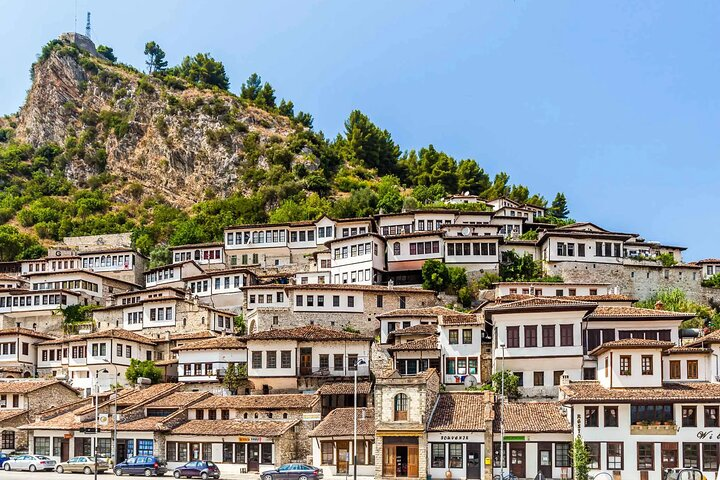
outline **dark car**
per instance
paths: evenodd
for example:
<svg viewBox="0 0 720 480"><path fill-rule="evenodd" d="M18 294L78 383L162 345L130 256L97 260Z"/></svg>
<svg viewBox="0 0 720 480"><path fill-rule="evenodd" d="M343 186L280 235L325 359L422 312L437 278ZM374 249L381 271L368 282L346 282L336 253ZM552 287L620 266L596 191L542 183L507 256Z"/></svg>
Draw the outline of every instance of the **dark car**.
<svg viewBox="0 0 720 480"><path fill-rule="evenodd" d="M142 475L149 476L153 475L162 476L167 472L167 465L165 461L153 456L137 456L135 457L131 457L123 462L117 464L113 470L116 475L119 476L126 474L131 475Z"/></svg>
<svg viewBox="0 0 720 480"><path fill-rule="evenodd" d="M0 452L0 467L2 467L3 463L4 463L11 458L10 457L8 454Z"/></svg>
<svg viewBox="0 0 720 480"><path fill-rule="evenodd" d="M191 461L183 465L175 468L173 474L175 478L187 477L188 478L200 478L204 480L211 478L220 479L220 471L216 464L210 461Z"/></svg>
<svg viewBox="0 0 720 480"><path fill-rule="evenodd" d="M324 478L322 469L307 464L297 463L291 463L282 465L276 469L266 471L261 474L261 480L316 480Z"/></svg>

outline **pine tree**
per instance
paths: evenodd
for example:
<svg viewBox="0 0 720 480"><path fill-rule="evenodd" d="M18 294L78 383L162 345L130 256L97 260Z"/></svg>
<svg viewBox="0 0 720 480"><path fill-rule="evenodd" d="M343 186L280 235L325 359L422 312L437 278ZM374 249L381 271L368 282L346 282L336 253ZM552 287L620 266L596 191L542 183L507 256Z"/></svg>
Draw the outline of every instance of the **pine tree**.
<svg viewBox="0 0 720 480"><path fill-rule="evenodd" d="M258 94L255 100L256 104L262 107L269 108L274 108L276 99L275 92L273 88L270 84L266 82L261 89Z"/></svg>
<svg viewBox="0 0 720 480"><path fill-rule="evenodd" d="M261 90L262 86L262 78L256 73L252 73L248 79L241 87L241 98L248 100L253 101L257 98Z"/></svg>
<svg viewBox="0 0 720 480"><path fill-rule="evenodd" d="M489 176L479 166L476 161L469 159L464 159L459 162L457 170L458 184L458 193L469 192L470 194L477 195L490 187L490 183Z"/></svg>
<svg viewBox="0 0 720 480"><path fill-rule="evenodd" d="M146 43L144 53L148 58L146 62L149 73L160 72L164 71L167 67L168 63L165 59L165 53L155 41Z"/></svg>
<svg viewBox="0 0 720 480"><path fill-rule="evenodd" d="M559 192L553 201L551 206L548 210L548 214L556 218L567 218L569 214L566 197L563 193Z"/></svg>
<svg viewBox="0 0 720 480"><path fill-rule="evenodd" d="M286 101L285 99L281 99L281 101L279 105L278 110L280 114L290 118L294 118L294 105L292 101Z"/></svg>

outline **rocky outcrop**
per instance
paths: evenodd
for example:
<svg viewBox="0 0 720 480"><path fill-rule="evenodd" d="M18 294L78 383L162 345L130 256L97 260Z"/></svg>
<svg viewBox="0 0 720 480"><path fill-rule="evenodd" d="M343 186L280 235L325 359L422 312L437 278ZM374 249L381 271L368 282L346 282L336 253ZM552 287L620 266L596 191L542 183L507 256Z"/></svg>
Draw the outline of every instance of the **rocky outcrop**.
<svg viewBox="0 0 720 480"><path fill-rule="evenodd" d="M229 92L195 88L179 80L176 85L138 72L131 67L113 64L96 56L93 44L72 46L67 39L32 67L34 80L25 104L19 113L16 137L35 146L50 143L64 145L67 159L66 175L79 184L91 176L104 171L114 175L126 185L139 184L145 193L160 194L173 204L184 208L210 195L225 196L237 190L244 191L240 179L243 172L250 168L267 169L269 165L263 153L265 146L284 144L297 127L287 118L250 106Z"/></svg>

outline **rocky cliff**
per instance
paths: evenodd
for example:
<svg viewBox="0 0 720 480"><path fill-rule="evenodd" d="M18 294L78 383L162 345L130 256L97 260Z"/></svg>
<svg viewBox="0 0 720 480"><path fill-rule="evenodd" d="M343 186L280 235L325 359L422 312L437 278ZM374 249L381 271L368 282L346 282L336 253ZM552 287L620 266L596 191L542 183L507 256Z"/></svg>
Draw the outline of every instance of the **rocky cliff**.
<svg viewBox="0 0 720 480"><path fill-rule="evenodd" d="M242 173L251 168L266 169L269 164L263 153L268 146L286 144L290 135L302 128L286 117L255 108L226 91L197 88L178 79L173 82L143 74L128 66L116 64L99 57L86 43L73 42L71 34L47 47L32 69L33 83L17 119L16 138L36 146L53 142L64 147L67 159L66 176L78 184L101 172L109 172L127 184L140 184L146 192L158 193L176 206L188 206L210 195L225 196L238 189L243 191ZM293 153L286 163L313 161L312 156Z"/></svg>

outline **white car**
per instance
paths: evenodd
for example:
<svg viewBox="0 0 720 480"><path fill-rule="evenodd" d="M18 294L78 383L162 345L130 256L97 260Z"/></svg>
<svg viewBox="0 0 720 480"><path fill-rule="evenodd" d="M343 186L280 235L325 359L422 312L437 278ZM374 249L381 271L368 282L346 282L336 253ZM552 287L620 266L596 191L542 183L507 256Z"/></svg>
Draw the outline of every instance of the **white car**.
<svg viewBox="0 0 720 480"><path fill-rule="evenodd" d="M57 462L46 456L40 455L21 455L13 457L2 464L5 471L18 470L28 470L31 472L42 470L54 470Z"/></svg>

